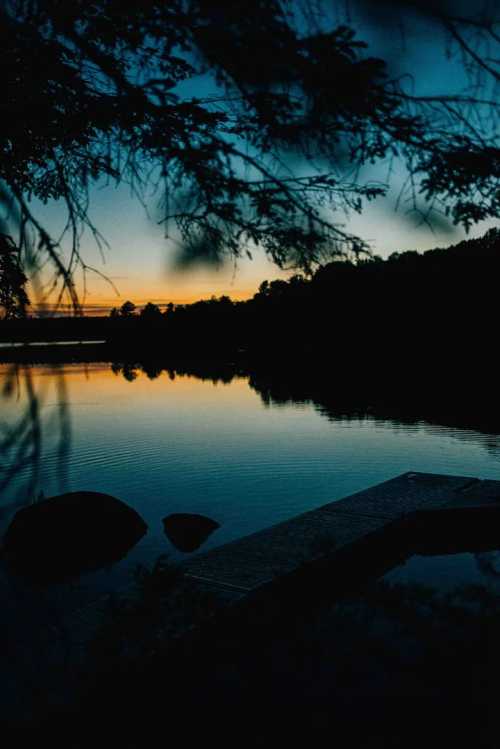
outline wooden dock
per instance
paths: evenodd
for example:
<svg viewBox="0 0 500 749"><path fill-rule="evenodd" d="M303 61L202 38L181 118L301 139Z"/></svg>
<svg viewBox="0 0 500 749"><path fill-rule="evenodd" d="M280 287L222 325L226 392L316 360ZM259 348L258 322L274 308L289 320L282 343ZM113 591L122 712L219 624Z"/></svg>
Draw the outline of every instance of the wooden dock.
<svg viewBox="0 0 500 749"><path fill-rule="evenodd" d="M326 590L330 596L335 588L345 589L359 581L377 577L416 553L453 553L486 549L500 549L500 482L469 477L408 472L390 480L215 549L192 557L182 565L185 583L194 589L207 592L222 605L245 601L257 603L259 598L276 599L281 604L300 595L311 599Z"/></svg>

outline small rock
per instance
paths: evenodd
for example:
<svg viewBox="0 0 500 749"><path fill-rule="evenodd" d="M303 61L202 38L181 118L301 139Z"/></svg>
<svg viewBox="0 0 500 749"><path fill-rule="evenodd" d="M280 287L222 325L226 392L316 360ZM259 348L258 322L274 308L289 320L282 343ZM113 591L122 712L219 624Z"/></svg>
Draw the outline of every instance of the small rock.
<svg viewBox="0 0 500 749"><path fill-rule="evenodd" d="M195 551L203 544L212 533L220 527L219 523L212 519L203 515L186 513L174 513L164 518L163 522L165 533L173 545L179 550L186 553Z"/></svg>

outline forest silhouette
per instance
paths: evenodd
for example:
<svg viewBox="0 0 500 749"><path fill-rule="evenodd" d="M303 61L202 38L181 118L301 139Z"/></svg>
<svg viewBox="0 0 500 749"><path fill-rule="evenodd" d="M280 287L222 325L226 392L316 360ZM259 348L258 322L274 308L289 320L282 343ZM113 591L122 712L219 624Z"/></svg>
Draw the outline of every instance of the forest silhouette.
<svg viewBox="0 0 500 749"><path fill-rule="evenodd" d="M322 265L311 276L295 275L288 280L263 281L253 299L236 302L225 296L188 304L167 304L164 313L156 304L148 303L139 311L131 301L125 302L120 309L112 309L109 317L57 317L4 320L0 326L0 341L57 341L100 340L125 353L143 352L160 357L180 353L194 358L209 355L260 355L289 354L332 358L340 351L359 357L406 355L423 362L431 354L442 360L444 352L460 354L464 347L494 346L497 277L500 266L500 229L492 228L482 237L463 241L446 249L394 253L384 260L375 255L356 260L339 260Z"/></svg>

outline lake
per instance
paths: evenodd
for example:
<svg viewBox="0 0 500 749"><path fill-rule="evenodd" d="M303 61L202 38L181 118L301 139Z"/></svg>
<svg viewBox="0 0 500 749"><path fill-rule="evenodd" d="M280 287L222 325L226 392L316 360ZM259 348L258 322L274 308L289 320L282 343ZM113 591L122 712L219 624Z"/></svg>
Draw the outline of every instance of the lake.
<svg viewBox="0 0 500 749"><path fill-rule="evenodd" d="M410 470L500 479L500 455L495 436L420 422L406 424L372 418L327 418L321 408L310 402L275 403L259 394L246 376L231 375L223 378L203 379L174 370L152 371L106 363L48 366L1 367L3 435L8 434L25 414L31 392L37 407L40 432L38 454L29 459L29 439L20 460L15 460L15 449L5 450L0 470L2 532L19 506L42 495L46 497L65 491L90 490L113 494L139 511L150 530L125 559L112 568L87 576L87 583L98 588L125 585L137 563L151 564L162 553L175 560L185 557L166 537L161 519L175 512L198 513L214 519L220 526L200 548L204 551ZM439 559L412 560L394 574L440 585L482 578L471 554Z"/></svg>
<svg viewBox="0 0 500 749"><path fill-rule="evenodd" d="M271 389L258 375L246 375L234 365L168 367L103 363L75 363L60 365L0 365L0 437L2 448L0 467L0 534L5 531L19 506L66 491L89 490L112 494L138 511L148 525L148 532L121 562L69 581L41 588L10 572L0 559L1 641L5 647L0 702L5 715L22 714L38 691L65 694L68 669L80 653L79 638L89 634L84 613L107 599L107 594L130 588L137 565L151 566L161 554L176 562L187 557L165 534L162 519L174 513L200 513L219 524L198 549L202 552L410 470L500 479L500 455L497 436L416 421L369 417L336 416L318 400L293 400L294 387L274 378ZM499 552L412 558L384 576L389 583L420 583L443 594L470 583L500 593Z"/></svg>

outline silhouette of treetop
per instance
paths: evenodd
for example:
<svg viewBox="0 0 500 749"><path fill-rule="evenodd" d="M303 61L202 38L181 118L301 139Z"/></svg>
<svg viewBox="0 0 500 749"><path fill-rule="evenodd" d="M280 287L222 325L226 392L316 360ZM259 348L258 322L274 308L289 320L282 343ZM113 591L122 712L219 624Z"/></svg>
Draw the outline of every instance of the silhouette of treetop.
<svg viewBox="0 0 500 749"><path fill-rule="evenodd" d="M136 305L128 300L124 302L119 311L121 316L127 318L134 316L136 309Z"/></svg>
<svg viewBox="0 0 500 749"><path fill-rule="evenodd" d="M498 83L498 68L491 45L498 44L494 9L460 18L449 13L448 3L385 3L394 13L401 5L414 7L442 26L461 54L476 86L458 95L420 96L410 93L402 77L390 78L385 61L370 56L366 46L347 25L330 24L321 14L321 2L282 0L222 3L209 0L145 0L124 4L118 0L29 0L9 0L0 9L1 70L4 90L0 123L0 182L17 203L21 246L27 245L29 229L36 234L38 252L48 254L71 299L77 303L72 273L78 265L86 267L78 242L83 227L90 228L98 242L103 239L89 217L88 200L90 185L106 181L127 182L142 200L153 185L163 196L163 216L167 233L181 241L188 255L239 255L259 244L279 266L290 265L310 271L322 257L366 250L366 243L335 220L339 211L361 211L366 201L385 193L389 186L365 177L362 166L400 157L409 173L408 188L417 210L419 193L431 209L438 209L465 226L497 214L499 201L497 181L499 161L494 122L498 109L489 85ZM67 229L74 237L71 258L65 263L58 243L34 214L31 199L63 201L67 210Z"/></svg>

